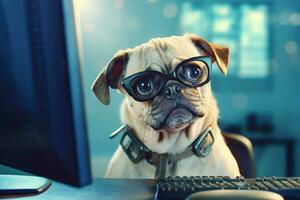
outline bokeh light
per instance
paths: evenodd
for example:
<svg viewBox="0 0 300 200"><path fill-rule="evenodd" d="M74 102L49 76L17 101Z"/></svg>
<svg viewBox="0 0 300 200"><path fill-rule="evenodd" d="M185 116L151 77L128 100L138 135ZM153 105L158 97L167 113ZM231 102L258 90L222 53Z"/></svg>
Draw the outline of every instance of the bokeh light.
<svg viewBox="0 0 300 200"><path fill-rule="evenodd" d="M285 43L284 48L285 52L290 55L296 54L298 50L298 45L296 41L289 41Z"/></svg>
<svg viewBox="0 0 300 200"><path fill-rule="evenodd" d="M290 14L289 17L289 23L294 26L296 26L300 25L300 13L294 12Z"/></svg>
<svg viewBox="0 0 300 200"><path fill-rule="evenodd" d="M248 97L244 94L238 94L234 96L232 100L233 107L238 110L242 111L246 109L248 105Z"/></svg>
<svg viewBox="0 0 300 200"><path fill-rule="evenodd" d="M170 4L168 4L164 7L163 12L164 16L167 18L172 18L176 16L178 12L178 6L176 4L172 3Z"/></svg>

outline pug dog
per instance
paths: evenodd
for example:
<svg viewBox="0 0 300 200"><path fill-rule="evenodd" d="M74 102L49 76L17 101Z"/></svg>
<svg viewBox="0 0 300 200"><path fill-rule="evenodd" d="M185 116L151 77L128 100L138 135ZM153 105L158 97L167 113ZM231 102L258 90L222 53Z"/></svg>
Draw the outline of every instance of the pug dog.
<svg viewBox="0 0 300 200"><path fill-rule="evenodd" d="M213 138L213 143L206 156L199 156L193 153L176 160L176 168L166 163L165 176L228 176L233 177L241 175L236 161L225 142L217 123L219 112L216 100L212 92L210 79L212 63L216 63L221 72L226 75L228 70L229 54L229 48L212 43L194 34L189 33L182 36L174 36L162 38L154 38L145 43L133 48L118 51L109 63L98 75L93 84L92 89L96 96L102 103L107 105L110 101L109 88L116 89L125 97L121 105L121 121L133 130L134 135L148 150L157 155L178 155L187 151L197 138L209 128ZM119 145L108 165L105 177L110 178L153 178L158 167L143 159L137 163L132 162L122 147Z"/></svg>

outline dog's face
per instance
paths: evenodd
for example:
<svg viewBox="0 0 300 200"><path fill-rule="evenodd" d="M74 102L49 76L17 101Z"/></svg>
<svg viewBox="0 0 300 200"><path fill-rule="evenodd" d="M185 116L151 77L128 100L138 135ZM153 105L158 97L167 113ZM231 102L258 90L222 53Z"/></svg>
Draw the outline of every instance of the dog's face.
<svg viewBox="0 0 300 200"><path fill-rule="evenodd" d="M223 73L227 73L228 56L229 52L228 48L219 45L211 44L199 37L191 34L187 34L183 36L174 36L166 38L157 38L134 48L118 52L108 65L98 76L93 86L93 90L98 98L105 104L109 104L109 95L108 86L118 90L126 96L125 104L131 119L146 126L150 127L157 132L170 134L179 132L187 128L197 120L205 116L209 110L212 97L210 83L208 82L200 87L192 87L179 79L176 73L177 77L166 81L159 87L159 92L155 91L156 84L160 81L154 81L157 76L142 76L131 83L132 91L146 95L155 92L155 95L149 99L137 99L132 94L130 95L122 83L127 78L138 73L143 74L142 72L156 71L167 76L176 72L185 74L190 79L200 77L208 78L210 73L211 68L206 67L212 63L206 63L199 60L193 60L189 62L184 62L188 59L199 56L205 56L209 57L211 62L216 62ZM163 140L161 136L158 140Z"/></svg>
<svg viewBox="0 0 300 200"><path fill-rule="evenodd" d="M198 117L202 117L207 111L207 99L209 96L210 88L209 84L197 88L188 86L176 79L174 80L168 80L163 86L158 94L151 99L141 102L137 101L122 88L123 93L126 95L127 101L136 115L148 125L155 130L166 131L169 133L177 132L185 128ZM169 75L175 71L179 64L190 58L201 55L205 55L205 51L199 52L199 51L188 38L180 37L170 37L172 38L154 39L147 43L133 49L127 67L125 78L138 73L148 71L150 70ZM144 78L143 76L131 87L136 87L140 90L142 89L155 88L154 77L147 77L147 74ZM203 63L199 61L193 61L186 63L184 67L188 67L188 65L198 65L199 69L202 69L203 76L209 75L207 70Z"/></svg>

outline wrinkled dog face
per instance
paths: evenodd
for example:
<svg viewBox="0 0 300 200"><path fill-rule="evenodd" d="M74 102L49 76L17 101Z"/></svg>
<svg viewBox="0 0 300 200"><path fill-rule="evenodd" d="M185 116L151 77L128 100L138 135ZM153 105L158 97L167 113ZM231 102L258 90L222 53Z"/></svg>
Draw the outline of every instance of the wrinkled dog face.
<svg viewBox="0 0 300 200"><path fill-rule="evenodd" d="M127 101L129 104L133 114L144 121L155 130L167 131L171 133L179 131L182 129L187 127L197 117L202 117L207 111L207 105L210 95L210 85L208 84L198 88L189 87L175 80L169 80L158 95L149 101L143 102L138 102L126 93ZM138 72L145 71L150 69L167 75L173 72L178 64L184 60L195 56L204 55L204 52L199 52L191 42L185 38L157 38L159 39L154 39L145 44L134 49L131 59L128 63L128 70L125 77L127 77ZM205 70L205 66L200 62L195 61L188 64L200 65L201 69ZM148 81L145 79L140 81L139 85L147 85Z"/></svg>
<svg viewBox="0 0 300 200"><path fill-rule="evenodd" d="M146 115L145 120L153 129L158 130L166 130L171 133L179 131L184 128L185 128L197 117L203 117L207 111L207 104L209 97L209 92L205 92L208 90L204 90L193 88L189 88L186 86L184 86L180 83L171 83L165 87L163 93L156 97L150 105L147 110L149 110ZM167 92L171 90L173 92ZM171 95L168 94L171 93Z"/></svg>
<svg viewBox="0 0 300 200"><path fill-rule="evenodd" d="M140 123L144 123L156 130L170 133L177 132L187 127L197 119L203 117L207 113L212 96L211 91L210 82L198 88L187 86L176 80L169 80L155 97L148 101L138 102L126 92L121 84L123 79L137 73L152 70L168 75L173 72L178 64L187 59L198 56L210 56L212 61L216 61L222 72L226 74L227 70L228 56L228 48L212 44L197 36L191 34L182 36L174 36L166 38L159 38L153 39L146 43L131 49L119 52L102 72L98 76L93 86L93 89L97 97L105 104L109 104L109 95L108 86L117 89L126 95L126 103L132 119ZM208 73L203 63L198 61L194 61L186 65L196 65L200 67L202 73ZM143 87L154 87L145 79L138 82Z"/></svg>

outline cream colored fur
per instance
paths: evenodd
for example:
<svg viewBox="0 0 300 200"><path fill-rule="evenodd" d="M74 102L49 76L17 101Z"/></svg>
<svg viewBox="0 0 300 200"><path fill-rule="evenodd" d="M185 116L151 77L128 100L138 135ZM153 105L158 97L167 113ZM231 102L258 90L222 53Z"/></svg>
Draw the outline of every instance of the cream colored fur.
<svg viewBox="0 0 300 200"><path fill-rule="evenodd" d="M167 169L167 175L179 176L204 175L227 175L232 177L240 175L237 163L224 141L217 123L219 112L217 104L212 92L210 83L198 88L203 107L204 117L196 119L190 126L188 134L185 134L186 128L172 134L164 133L164 139L158 143L159 134L146 123L149 112L149 106L142 102L138 102L126 94L122 88L118 90L126 96L121 106L121 118L123 123L128 125L134 129L139 139L151 150L158 153L179 153L183 151L203 132L206 127L211 126L215 140L211 151L208 156L204 158L200 158L194 155L178 162L176 170L174 174L170 174L170 170ZM129 56L126 73L125 77L138 72L143 71L150 65L159 71L161 66L169 63L174 68L181 60L196 56L204 55L204 51L195 47L188 36L174 36L166 38L155 38L146 43L131 49L125 50ZM120 146L119 146L108 165L105 177L110 178L154 178L155 168L144 160L137 164L133 164L129 159Z"/></svg>

